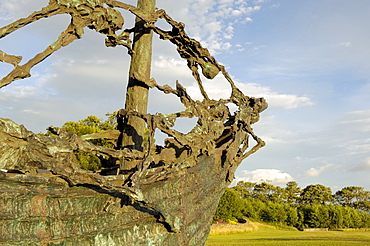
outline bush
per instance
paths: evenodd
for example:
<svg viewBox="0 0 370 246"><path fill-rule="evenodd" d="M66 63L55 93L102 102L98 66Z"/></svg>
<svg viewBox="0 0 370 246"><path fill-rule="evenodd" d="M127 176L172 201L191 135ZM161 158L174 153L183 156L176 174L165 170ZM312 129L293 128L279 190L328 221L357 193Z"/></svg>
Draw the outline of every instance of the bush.
<svg viewBox="0 0 370 246"><path fill-rule="evenodd" d="M93 171L95 171L101 169L101 163L100 159L96 156L92 154L88 153L75 153L77 160L82 169Z"/></svg>
<svg viewBox="0 0 370 246"><path fill-rule="evenodd" d="M224 193L220 199L218 207L216 211L215 218L225 221L232 220L237 220L235 219L244 216L241 212L244 204L243 200L239 197L238 193L234 191L227 187Z"/></svg>

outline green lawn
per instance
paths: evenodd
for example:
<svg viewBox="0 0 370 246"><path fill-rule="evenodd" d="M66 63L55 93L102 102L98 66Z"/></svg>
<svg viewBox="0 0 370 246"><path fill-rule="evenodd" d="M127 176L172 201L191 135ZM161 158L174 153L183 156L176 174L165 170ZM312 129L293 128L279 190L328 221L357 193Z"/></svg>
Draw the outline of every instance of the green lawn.
<svg viewBox="0 0 370 246"><path fill-rule="evenodd" d="M314 246L337 246L360 245L370 245L370 231L331 231L311 232L280 230L269 228L261 228L256 231L235 234L223 235L210 235L205 246L218 245L265 245L283 246L287 245L291 246L295 245Z"/></svg>

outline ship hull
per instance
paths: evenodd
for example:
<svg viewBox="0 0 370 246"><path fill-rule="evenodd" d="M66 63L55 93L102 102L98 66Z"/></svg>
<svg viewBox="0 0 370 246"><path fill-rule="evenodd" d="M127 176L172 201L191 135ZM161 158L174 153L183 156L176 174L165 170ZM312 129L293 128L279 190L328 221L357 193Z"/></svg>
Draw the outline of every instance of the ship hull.
<svg viewBox="0 0 370 246"><path fill-rule="evenodd" d="M221 164L215 162L215 158L211 156L201 156L197 165L186 169L186 171L165 180L141 186L144 195L156 209L163 210L175 217L179 230L174 232L165 220L161 220L160 215L156 210L148 208L138 203L132 203L128 197L118 194L114 194L94 186L76 186L70 187L64 180L54 176L40 176L17 174L4 174L0 181L0 188L1 192L0 205L2 213L0 215L0 244L13 245L107 245L204 245L208 235L212 221L219 199L227 185Z"/></svg>

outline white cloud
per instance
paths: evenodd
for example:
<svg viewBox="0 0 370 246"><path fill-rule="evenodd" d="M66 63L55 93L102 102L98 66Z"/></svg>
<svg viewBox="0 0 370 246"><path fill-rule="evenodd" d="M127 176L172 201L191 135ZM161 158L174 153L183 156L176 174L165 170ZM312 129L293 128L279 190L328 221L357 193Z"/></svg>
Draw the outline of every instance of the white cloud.
<svg viewBox="0 0 370 246"><path fill-rule="evenodd" d="M349 47L353 46L352 45L352 43L350 42L343 42L339 44L342 46Z"/></svg>
<svg viewBox="0 0 370 246"><path fill-rule="evenodd" d="M164 68L169 70L178 69L183 69L186 65L186 61L184 60L177 60L173 58L164 56L159 56L158 59L157 59L153 61L153 66L162 69Z"/></svg>
<svg viewBox="0 0 370 246"><path fill-rule="evenodd" d="M233 33L234 29L232 25L231 24L225 29L225 33L224 38L227 39L232 39L233 37Z"/></svg>
<svg viewBox="0 0 370 246"><path fill-rule="evenodd" d="M345 120L341 120L341 124L346 127L352 127L350 128L357 130L355 131L368 132L370 131L370 110L357 110L359 111L354 111L350 112L345 115Z"/></svg>
<svg viewBox="0 0 370 246"><path fill-rule="evenodd" d="M287 109L293 109L304 106L311 106L314 104L313 103L309 97L303 96L292 95L284 94L277 94L272 92L266 95L265 96L269 103L270 107L277 107Z"/></svg>
<svg viewBox="0 0 370 246"><path fill-rule="evenodd" d="M33 114L37 114L36 115L40 114L40 112L35 110L30 109L26 109L22 111L25 113Z"/></svg>
<svg viewBox="0 0 370 246"><path fill-rule="evenodd" d="M219 0L219 3L222 4L232 4L234 0Z"/></svg>
<svg viewBox="0 0 370 246"><path fill-rule="evenodd" d="M269 104L269 108L276 108L293 109L304 106L311 106L314 104L309 97L305 96L301 96L290 94L281 94L274 92L271 88L262 86L257 84L251 83L245 84L240 83L236 84L242 89L242 91L249 95L256 97L264 97Z"/></svg>
<svg viewBox="0 0 370 246"><path fill-rule="evenodd" d="M243 170L242 173L243 173L241 177L236 177L232 183L232 185L236 185L239 181L250 182L258 182L256 183L265 182L270 182L276 184L285 184L290 181L294 180L292 176L288 173L275 169L257 169L253 171Z"/></svg>
<svg viewBox="0 0 370 246"><path fill-rule="evenodd" d="M15 20L13 19L24 17L28 15L34 11L39 10L43 7L47 5L48 1L49 0L28 1L30 0L1 0L0 6L1 12L0 11L1 14L5 14L5 18L1 18L7 20Z"/></svg>
<svg viewBox="0 0 370 246"><path fill-rule="evenodd" d="M334 164L329 163L325 165L318 168L311 168L307 170L304 174L304 177L316 177L320 176L320 174L329 168L334 166Z"/></svg>
<svg viewBox="0 0 370 246"><path fill-rule="evenodd" d="M359 155L363 156L368 154L370 150L370 134L369 136L370 128L370 110L357 110L344 114L339 121L339 124L336 125L334 129L343 133L337 137L338 142L337 146L343 149L345 153L346 153L352 156Z"/></svg>
<svg viewBox="0 0 370 246"><path fill-rule="evenodd" d="M261 6L256 6L252 7L243 7L240 9L243 13L247 15L251 15L252 13L260 10L261 8Z"/></svg>
<svg viewBox="0 0 370 246"><path fill-rule="evenodd" d="M6 101L7 100L13 98L18 98L33 97L39 94L39 89L33 86L9 86L9 87L0 91L0 96L1 94L0 100Z"/></svg>
<svg viewBox="0 0 370 246"><path fill-rule="evenodd" d="M244 22L252 22L254 20L252 18L248 17L247 16L244 20L246 21Z"/></svg>
<svg viewBox="0 0 370 246"><path fill-rule="evenodd" d="M38 89L32 86L17 86L13 88L14 95L18 97L22 97L33 96L37 94L38 94Z"/></svg>
<svg viewBox="0 0 370 246"><path fill-rule="evenodd" d="M191 35L200 38L202 43L208 48L209 48L212 54L217 54L220 50L224 51L230 48L225 41L234 37L230 32L225 35L225 31L231 23L240 23L244 24L248 22L252 21L251 15L260 10L263 7L255 4L250 7L246 1L236 1L222 0L220 1L195 1L191 3L189 8L186 22L187 23L187 29Z"/></svg>
<svg viewBox="0 0 370 246"><path fill-rule="evenodd" d="M305 106L309 106L313 105L310 98L305 96L301 96L290 94L280 94L274 91L269 87L268 87L253 83L242 83L234 81L237 86L247 95L254 97L264 97L269 104L269 108L282 108L287 110ZM223 77L220 73L215 79L211 81L205 79L203 82L206 91L210 97L214 99L225 98L229 98L231 94L231 88L229 84ZM201 94L200 94L198 85L189 77L193 82L187 85L187 90L190 95L195 99L201 100L202 98Z"/></svg>
<svg viewBox="0 0 370 246"><path fill-rule="evenodd" d="M282 139L277 138L270 136L261 135L260 137L264 140L263 141L267 143L268 144L279 144L284 143L286 142ZM266 120L265 118L264 120Z"/></svg>
<svg viewBox="0 0 370 246"><path fill-rule="evenodd" d="M257 51L263 48L266 48L266 45L258 45L260 46L255 46L253 47L253 51Z"/></svg>
<svg viewBox="0 0 370 246"><path fill-rule="evenodd" d="M370 170L370 157L367 158L360 164L351 169L350 170L350 171L355 172L361 172Z"/></svg>
<svg viewBox="0 0 370 246"><path fill-rule="evenodd" d="M238 16L242 15L242 11L238 10L234 9L236 10L232 10L231 13L232 16Z"/></svg>

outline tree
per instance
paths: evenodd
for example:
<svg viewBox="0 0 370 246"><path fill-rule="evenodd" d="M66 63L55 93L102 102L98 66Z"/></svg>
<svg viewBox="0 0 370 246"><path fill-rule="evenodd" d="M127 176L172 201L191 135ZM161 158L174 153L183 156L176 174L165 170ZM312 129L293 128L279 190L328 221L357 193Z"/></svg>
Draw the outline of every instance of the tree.
<svg viewBox="0 0 370 246"><path fill-rule="evenodd" d="M245 217L252 218L256 220L260 220L259 214L259 210L260 210L262 206L265 206L261 201L250 198L246 198L248 199L244 199L244 206L242 210L242 212ZM261 204L256 204L259 202Z"/></svg>
<svg viewBox="0 0 370 246"><path fill-rule="evenodd" d="M337 191L334 196L334 201L338 204L339 204L343 206L350 206L359 210L370 212L370 193L369 191L365 191L363 187L351 186L347 187L345 187L340 190Z"/></svg>
<svg viewBox="0 0 370 246"><path fill-rule="evenodd" d="M249 218L252 218L256 220L261 220L261 217L260 217L263 212L262 211L266 209L267 206L266 203L258 199L253 198L249 198L247 199L243 199L245 200L244 207L242 210L243 215Z"/></svg>
<svg viewBox="0 0 370 246"><path fill-rule="evenodd" d="M292 226L297 227L299 222L299 218L297 209L294 207L288 205L290 204L286 204L285 207L286 212L287 216L285 223L289 226Z"/></svg>
<svg viewBox="0 0 370 246"><path fill-rule="evenodd" d="M62 128L69 132L72 132L79 136L89 134L97 133L105 131L110 130L116 129L117 125L116 120L116 112L112 113L107 113L108 119L104 121L104 120L96 116L91 115L83 119L76 122L70 121L63 124ZM95 171L101 169L102 166L110 166L112 162L116 162L110 159L106 159L102 156L97 156L93 154L89 153L80 153L75 153L78 164L85 170ZM102 139L93 139L88 141L92 142L93 144L108 148L113 148L114 144L108 140ZM46 135L52 135L52 132L47 132Z"/></svg>
<svg viewBox="0 0 370 246"><path fill-rule="evenodd" d="M303 217L303 222L301 228L316 228L320 227L320 225L317 212L318 208L318 206L316 205L307 205L300 208L299 209L300 212Z"/></svg>
<svg viewBox="0 0 370 246"><path fill-rule="evenodd" d="M331 189L322 185L318 184L314 185L309 185L305 188L303 190L300 196L300 201L301 203L306 205L311 204L309 205L318 204L324 204L332 200L333 199Z"/></svg>
<svg viewBox="0 0 370 246"><path fill-rule="evenodd" d="M294 204L298 203L300 195L302 191L300 187L299 187L297 182L293 181L291 181L287 183L286 186L284 190L285 192L284 197L286 201L290 204Z"/></svg>
<svg viewBox="0 0 370 246"><path fill-rule="evenodd" d="M231 188L239 193L240 197L245 198L251 198L253 195L253 190L256 183L250 182L239 181L236 186L235 186Z"/></svg>
<svg viewBox="0 0 370 246"><path fill-rule="evenodd" d="M244 206L244 202L243 201L240 197L237 192L229 188L226 188L226 189L220 200L214 217L217 219L225 220L223 221L231 220L234 218L242 217L242 212L241 212Z"/></svg>
<svg viewBox="0 0 370 246"><path fill-rule="evenodd" d="M329 227L330 229L343 228L344 226L343 208L342 206L336 205L330 205L329 208L329 215L331 223L330 223Z"/></svg>
<svg viewBox="0 0 370 246"><path fill-rule="evenodd" d="M344 218L344 226L347 228L359 228L362 223L362 217L359 211L353 208L349 207L343 207L344 213L343 212Z"/></svg>
<svg viewBox="0 0 370 246"><path fill-rule="evenodd" d="M84 119L76 122L70 121L63 124L63 128L78 135L82 135L100 132L108 130L115 129L116 127L116 122L114 122L115 114L116 113L107 113L108 119L104 121L100 118L96 116L90 115L92 116L88 116Z"/></svg>
<svg viewBox="0 0 370 246"><path fill-rule="evenodd" d="M283 194L283 190L281 187L277 186L264 182L255 185L253 191L253 196L258 199L264 200L265 201L269 201L278 202L282 201Z"/></svg>
<svg viewBox="0 0 370 246"><path fill-rule="evenodd" d="M288 219L288 210L284 204L273 202L268 201L265 208L260 211L260 219L266 222L281 223L279 224L285 223Z"/></svg>

